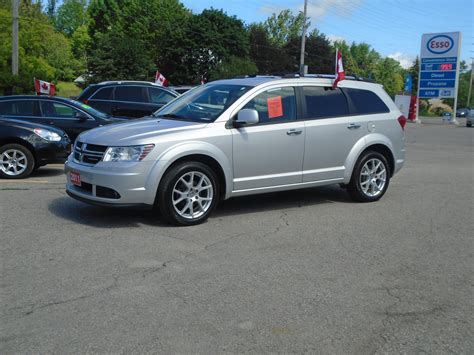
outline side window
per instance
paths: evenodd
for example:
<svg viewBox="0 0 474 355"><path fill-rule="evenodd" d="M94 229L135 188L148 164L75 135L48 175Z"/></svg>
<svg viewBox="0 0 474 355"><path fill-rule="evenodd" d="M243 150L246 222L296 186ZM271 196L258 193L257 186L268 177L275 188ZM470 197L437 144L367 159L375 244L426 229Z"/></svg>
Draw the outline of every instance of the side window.
<svg viewBox="0 0 474 355"><path fill-rule="evenodd" d="M117 86L115 89L115 100L119 101L142 102L146 102L145 98L144 91L146 89L138 86Z"/></svg>
<svg viewBox="0 0 474 355"><path fill-rule="evenodd" d="M304 87L303 90L307 111L306 118L312 119L319 118L328 118L349 115L349 107L345 96L339 88L334 89L327 87L311 86L313 87Z"/></svg>
<svg viewBox="0 0 474 355"><path fill-rule="evenodd" d="M247 103L244 108L257 110L259 117L259 123L261 124L285 121L291 121L296 120L296 105L295 92L293 87L285 87L281 88L277 88L269 90L259 94Z"/></svg>
<svg viewBox="0 0 474 355"><path fill-rule="evenodd" d="M35 107L35 100L19 100L17 101L9 101L0 103L0 115L25 116L37 116L37 110Z"/></svg>
<svg viewBox="0 0 474 355"><path fill-rule="evenodd" d="M165 104L174 99L175 97L166 91L158 88L148 88L150 102L157 104Z"/></svg>
<svg viewBox="0 0 474 355"><path fill-rule="evenodd" d="M0 102L0 115L14 115L15 113L15 109L14 102L10 101L3 101L5 102Z"/></svg>
<svg viewBox="0 0 474 355"><path fill-rule="evenodd" d="M46 101L41 101L41 106L42 112L44 117L69 118L75 118L78 111L71 107L66 105L54 102Z"/></svg>
<svg viewBox="0 0 474 355"><path fill-rule="evenodd" d="M350 98L356 111L355 114L361 115L366 114L385 113L390 111L383 101L374 93L372 91L359 89L347 88L343 88L344 91Z"/></svg>
<svg viewBox="0 0 474 355"><path fill-rule="evenodd" d="M110 100L112 96L113 87L106 87L108 88L103 88L99 89L96 93L92 95L91 99L93 100L97 99L98 100Z"/></svg>

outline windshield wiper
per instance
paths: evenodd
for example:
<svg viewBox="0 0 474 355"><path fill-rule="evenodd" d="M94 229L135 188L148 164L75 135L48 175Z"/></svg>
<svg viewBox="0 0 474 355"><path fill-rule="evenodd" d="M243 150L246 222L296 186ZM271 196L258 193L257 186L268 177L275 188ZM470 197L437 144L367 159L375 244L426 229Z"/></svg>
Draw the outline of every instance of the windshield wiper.
<svg viewBox="0 0 474 355"><path fill-rule="evenodd" d="M159 117L166 118L181 120L188 120L188 118L186 117L171 113L167 113L169 114L159 114L154 117L156 117L161 118Z"/></svg>

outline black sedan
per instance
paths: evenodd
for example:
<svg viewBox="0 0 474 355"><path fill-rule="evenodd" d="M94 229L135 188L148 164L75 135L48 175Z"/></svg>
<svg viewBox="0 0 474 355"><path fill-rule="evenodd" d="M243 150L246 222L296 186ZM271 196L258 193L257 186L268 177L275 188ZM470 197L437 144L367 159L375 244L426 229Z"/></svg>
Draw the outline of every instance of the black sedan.
<svg viewBox="0 0 474 355"><path fill-rule="evenodd" d="M65 132L59 129L52 127L20 120L0 118L0 178L9 179L20 179L29 176L33 170L50 163L63 163L66 159L70 151L70 142L69 138Z"/></svg>
<svg viewBox="0 0 474 355"><path fill-rule="evenodd" d="M9 118L55 126L65 131L73 142L78 135L84 131L107 124L124 120L110 117L105 113L98 111L87 105L67 98L46 96L31 96L24 95L20 96L8 96L0 97L0 117Z"/></svg>

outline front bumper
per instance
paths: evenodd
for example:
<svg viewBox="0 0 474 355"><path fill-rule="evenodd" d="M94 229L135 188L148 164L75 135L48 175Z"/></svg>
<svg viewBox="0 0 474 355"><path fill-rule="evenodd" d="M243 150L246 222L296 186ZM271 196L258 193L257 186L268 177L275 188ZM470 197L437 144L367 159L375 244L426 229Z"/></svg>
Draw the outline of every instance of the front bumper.
<svg viewBox="0 0 474 355"><path fill-rule="evenodd" d="M100 162L94 165L85 165L74 162L71 154L65 164L64 170L67 177L66 191L71 197L84 202L100 205L122 207L127 206L147 206L152 207L154 203L157 188L147 187L147 183L155 162L153 161L131 162L114 163L106 162ZM72 183L70 173L72 171L80 174L81 186L77 186Z"/></svg>
<svg viewBox="0 0 474 355"><path fill-rule="evenodd" d="M43 166L49 164L60 163L64 163L68 156L71 151L71 146L69 140L63 140L59 142L46 142L39 144L35 145L35 159L37 163L37 166Z"/></svg>

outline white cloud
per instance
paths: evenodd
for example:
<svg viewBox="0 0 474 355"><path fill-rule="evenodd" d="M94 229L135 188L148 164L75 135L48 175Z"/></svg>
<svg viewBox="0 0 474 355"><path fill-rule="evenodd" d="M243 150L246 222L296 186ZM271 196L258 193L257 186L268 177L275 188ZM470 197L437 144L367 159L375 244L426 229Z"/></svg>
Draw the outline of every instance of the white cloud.
<svg viewBox="0 0 474 355"><path fill-rule="evenodd" d="M317 19L323 17L330 9L339 15L345 17L350 17L355 9L362 4L363 0L354 0L350 1L346 0L314 0L308 4L307 12L309 17L313 19ZM303 11L303 6L301 5L299 9L301 11Z"/></svg>
<svg viewBox="0 0 474 355"><path fill-rule="evenodd" d="M344 37L332 34L326 36L331 43L332 44L337 41L344 41L348 42L347 41Z"/></svg>
<svg viewBox="0 0 474 355"><path fill-rule="evenodd" d="M387 55L389 56L388 57L398 61L403 68L407 69L412 66L414 61L416 57L412 55L400 52L396 52L392 54Z"/></svg>

